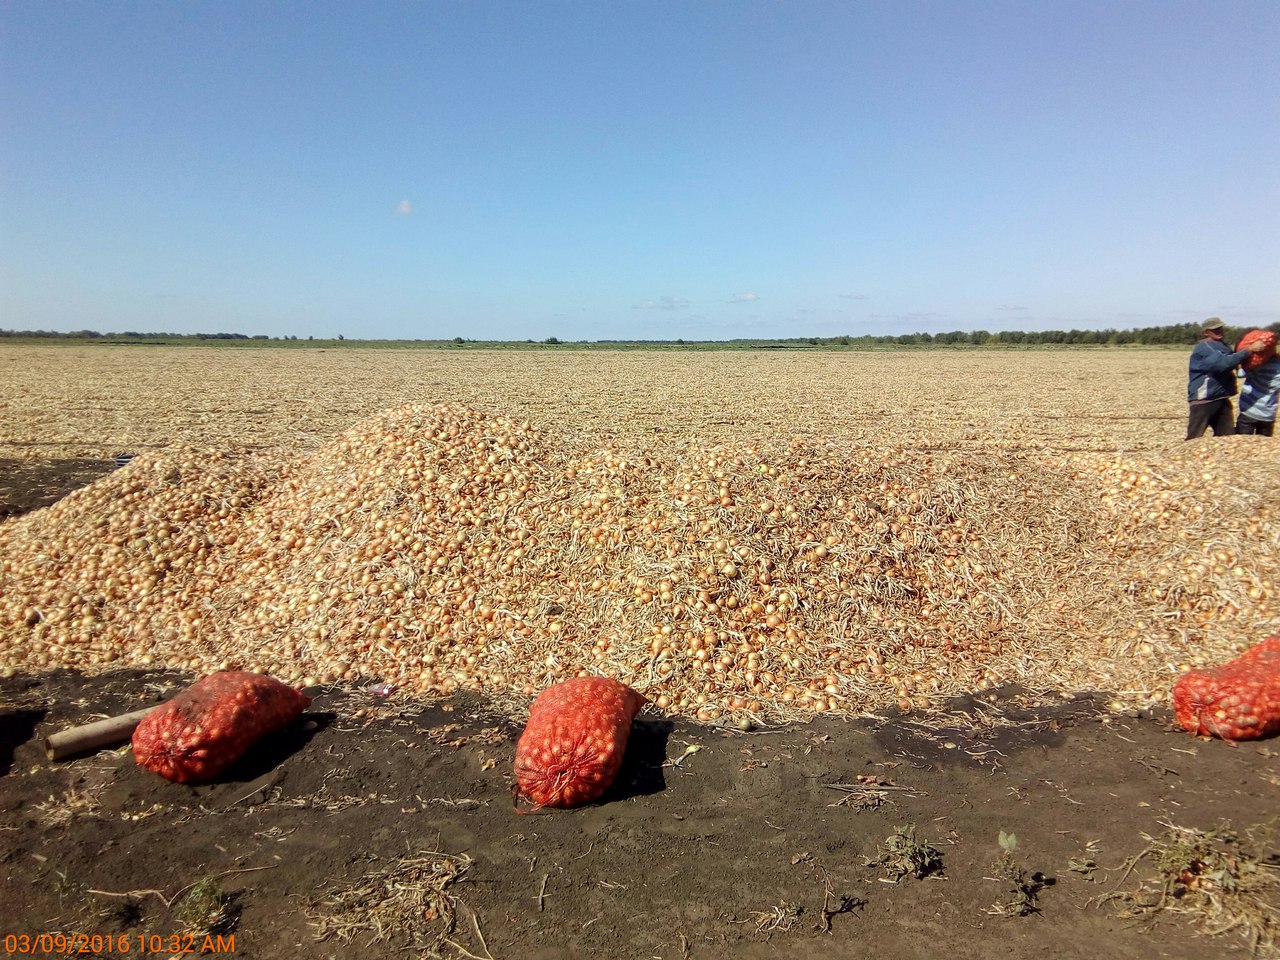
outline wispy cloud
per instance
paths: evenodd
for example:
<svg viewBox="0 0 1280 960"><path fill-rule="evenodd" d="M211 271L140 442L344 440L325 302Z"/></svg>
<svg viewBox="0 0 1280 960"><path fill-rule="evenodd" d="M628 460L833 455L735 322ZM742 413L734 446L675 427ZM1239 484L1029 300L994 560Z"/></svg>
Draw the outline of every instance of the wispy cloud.
<svg viewBox="0 0 1280 960"><path fill-rule="evenodd" d="M1029 311L1029 308L1025 306L1008 304L1001 304L996 309L1000 311L1011 312L1025 312Z"/></svg>
<svg viewBox="0 0 1280 960"><path fill-rule="evenodd" d="M414 210L412 203L407 199L402 199L395 205L395 212L397 215L406 216L413 214Z"/></svg>
<svg viewBox="0 0 1280 960"><path fill-rule="evenodd" d="M690 301L683 297L671 295L665 295L657 300L647 299L632 305L632 309L650 309L677 310L686 308L690 305Z"/></svg>
<svg viewBox="0 0 1280 960"><path fill-rule="evenodd" d="M847 293L839 294L838 296L843 299L858 300L865 300L869 297L865 294L859 293L853 292L855 293Z"/></svg>
<svg viewBox="0 0 1280 960"><path fill-rule="evenodd" d="M734 294L732 298L727 302L734 303L745 303L758 301L760 298L756 293L752 292Z"/></svg>
<svg viewBox="0 0 1280 960"><path fill-rule="evenodd" d="M1203 311L1182 311L1198 320L1210 316L1220 316L1229 324L1241 324L1247 322L1262 326L1275 322L1280 315L1275 309L1230 305L1224 305L1215 309L1207 309Z"/></svg>

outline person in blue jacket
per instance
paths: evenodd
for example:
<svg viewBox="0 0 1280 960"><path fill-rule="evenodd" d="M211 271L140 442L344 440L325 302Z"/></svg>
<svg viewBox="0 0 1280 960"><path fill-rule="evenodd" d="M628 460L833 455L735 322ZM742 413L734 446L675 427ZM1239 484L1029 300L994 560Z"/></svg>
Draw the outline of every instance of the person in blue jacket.
<svg viewBox="0 0 1280 960"><path fill-rule="evenodd" d="M1188 390L1189 412L1187 440L1203 436L1206 430L1211 428L1215 436L1234 434L1234 414L1230 398L1237 393L1236 367L1252 354L1266 349L1263 343L1256 343L1243 350L1232 352L1224 342L1224 322L1219 318L1213 317L1206 320L1202 326L1202 338L1195 346L1190 357Z"/></svg>
<svg viewBox="0 0 1280 960"><path fill-rule="evenodd" d="M1277 400L1280 393L1280 355L1252 369L1246 369L1244 384L1240 392L1240 409L1236 424L1236 433L1273 436L1277 410Z"/></svg>

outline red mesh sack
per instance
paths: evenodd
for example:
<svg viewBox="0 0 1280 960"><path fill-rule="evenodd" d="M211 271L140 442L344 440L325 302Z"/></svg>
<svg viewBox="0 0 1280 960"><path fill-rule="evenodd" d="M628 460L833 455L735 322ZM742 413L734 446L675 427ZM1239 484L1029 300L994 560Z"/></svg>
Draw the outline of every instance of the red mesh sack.
<svg viewBox="0 0 1280 960"><path fill-rule="evenodd" d="M1188 672L1178 679L1173 689L1173 702L1177 722L1185 729L1199 735L1213 735L1229 741L1260 739L1280 732L1280 635L1261 641L1236 659L1215 668Z"/></svg>
<svg viewBox="0 0 1280 960"><path fill-rule="evenodd" d="M298 717L312 700L296 689L267 676L244 672L223 671L204 677L147 715L134 731L132 742L136 763L177 783L208 783L247 752L263 735L282 727Z"/></svg>
<svg viewBox="0 0 1280 960"><path fill-rule="evenodd" d="M545 689L531 705L529 719L516 747L515 770L519 792L537 808L546 806L566 808L581 805L599 798L611 785L621 765L633 719L646 701L643 696L618 681L601 677L584 677L568 680Z"/></svg>
<svg viewBox="0 0 1280 960"><path fill-rule="evenodd" d="M1265 348L1262 352L1254 354L1244 360L1242 366L1248 370L1255 369L1276 356L1277 335L1274 331L1255 329L1244 334L1236 346L1236 351L1242 350L1257 342L1265 343Z"/></svg>

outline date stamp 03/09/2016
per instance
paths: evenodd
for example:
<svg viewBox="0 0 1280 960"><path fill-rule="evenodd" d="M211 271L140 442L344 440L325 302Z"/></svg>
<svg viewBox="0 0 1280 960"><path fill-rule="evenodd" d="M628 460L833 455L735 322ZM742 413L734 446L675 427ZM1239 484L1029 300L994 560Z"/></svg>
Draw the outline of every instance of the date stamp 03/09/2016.
<svg viewBox="0 0 1280 960"><path fill-rule="evenodd" d="M220 955L230 956L236 953L235 935L193 934L148 934L140 932L108 934L86 933L5 933L0 942L9 957L67 956L176 956L193 955L211 957Z"/></svg>

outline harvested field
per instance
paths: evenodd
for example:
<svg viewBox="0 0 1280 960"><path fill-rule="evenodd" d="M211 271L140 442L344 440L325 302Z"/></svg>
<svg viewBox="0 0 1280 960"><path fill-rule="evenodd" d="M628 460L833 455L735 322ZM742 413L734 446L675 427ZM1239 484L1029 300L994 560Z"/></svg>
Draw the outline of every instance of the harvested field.
<svg viewBox="0 0 1280 960"><path fill-rule="evenodd" d="M1275 441L1246 436L1182 443L1184 354L1178 350L819 355L10 347L0 352L0 457L12 467L14 512L45 505L0 522L0 652L27 733L5 741L29 765L36 722L84 714L65 705L78 682L123 709L137 699L112 678L160 684L222 667L251 668L329 691L333 718L348 718L351 690L394 690L394 707L362 706L360 731L318 732L327 751L360 753L357 742L402 743L448 718L414 719L426 698L496 729L469 767L446 767L452 800L482 795L465 816L445 805L439 844L406 852L400 821L383 813L351 828L380 830L367 872L356 861L362 840L308 850L351 884L309 897L285 921L291 943L301 943L309 921L331 934L325 948L336 957L374 938L353 919L331 923L390 882L412 886L406 909L432 909L463 939L451 946L436 928L407 931L402 941L430 954L612 956L639 936L653 956L803 955L853 935L862 907L839 909L848 884L871 884L852 900L915 914L920 905L897 894L888 904L867 895L906 835L892 805L951 823L920 835L940 845L1019 825L1061 877L1093 849L1085 822L1109 821L1112 880L1128 877L1121 859L1139 855L1161 836L1159 816L1207 832L1216 824L1212 783L1165 753L1211 751L1213 776L1233 778L1237 814L1254 824L1278 773L1265 745L1229 756L1167 731L1169 688L1183 669L1224 660L1280 627L1280 450ZM548 683L583 673L612 674L647 695L664 734L629 786L598 810L608 842L650 863L664 836L687 855L706 838L740 828L701 809L690 828L656 825L656 833L608 812L621 806L639 816L667 770L668 813L685 823L691 807L770 810L745 836L787 860L802 886L776 903L777 870L727 884L694 869L670 881L688 902L600 903L597 894L551 920L545 889L507 913L511 939L492 936L504 908L463 888L477 870L489 883L501 849L486 805L504 789L513 749L512 719ZM888 958L929 955L946 928L987 926L970 953L1006 940L992 925L1053 894L1005 859L1003 901L971 844L960 859L975 888L925 896L934 919L880 953ZM840 860L838 833L866 825L823 813L794 850L775 849L776 818L799 800L817 800L783 772L816 750L834 752L811 772L854 813L885 807L850 861ZM29 767L30 785L63 790L83 817L6 777L3 808L34 819L41 832L22 849L44 858L41 836L98 830L103 805L57 771ZM696 758L667 749L664 735L701 738L718 756L702 793L676 796ZM923 776L961 746L979 774L901 794L903 762ZM161 800L118 756L96 774L114 785L110 809ZM370 756L329 813L381 804L384 773ZM1042 814L1055 796L1072 811L1085 784L1107 784L1125 813L1091 786L1068 845ZM301 787L275 801L327 797L304 740L286 762ZM612 877L566 866L591 851L560 837L558 868L581 889L614 890ZM156 822L214 844L226 825L171 806ZM1002 737L1024 724L1037 775L1016 780ZM1068 766L1106 759L1105 771L1054 767L1040 733L1073 729ZM1097 937L1131 943L1099 916L1063 955L1098 955ZM1068 884L1054 925L1056 944L1094 893ZM635 919L647 909L675 910L672 936L656 940ZM256 878L277 906L298 898L305 880ZM739 728L786 731L772 753L756 753ZM1273 905L1249 906L1258 943L1271 943ZM969 803L992 804L975 820L938 798L956 788ZM385 803L422 809L407 783L391 782ZM265 772L246 771L217 796L230 804ZM138 888L137 863L93 890ZM70 465L101 478L54 501L71 483ZM1037 956L1044 944L1020 928L1015 955ZM1195 955L1191 940L1164 940L1164 955ZM53 904L24 892L31 917ZM1167 780L1183 773L1192 789L1171 794ZM123 452L139 455L117 470L103 462ZM1135 869L1133 889L1147 876L1155 855ZM270 829L298 829L281 811Z"/></svg>
<svg viewBox="0 0 1280 960"><path fill-rule="evenodd" d="M1184 433L1186 351L1150 349L1004 351L798 352L751 351L717 352L480 351L132 346L0 346L0 458L25 456L103 458L185 443L204 447L313 449L378 411L410 403L458 402L537 426L557 436L626 437L681 436L712 444L735 437L830 437L854 445L925 448L1131 451L1161 449Z"/></svg>

